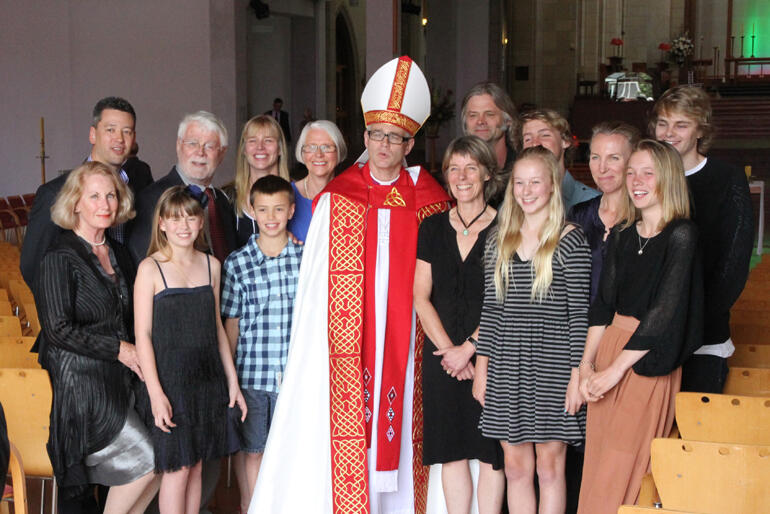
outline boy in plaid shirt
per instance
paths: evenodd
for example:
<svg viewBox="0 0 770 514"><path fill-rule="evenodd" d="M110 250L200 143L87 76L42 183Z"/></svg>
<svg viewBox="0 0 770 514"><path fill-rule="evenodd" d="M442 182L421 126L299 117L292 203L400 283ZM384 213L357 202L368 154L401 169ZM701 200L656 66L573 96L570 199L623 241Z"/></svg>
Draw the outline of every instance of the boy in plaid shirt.
<svg viewBox="0 0 770 514"><path fill-rule="evenodd" d="M287 236L287 223L294 213L294 194L290 183L278 176L268 175L254 182L250 192L250 201L260 233L253 235L245 246L229 255L223 266L224 286L221 298L221 310L231 348L235 353L236 369L248 409L247 417L243 425L243 448L235 462L236 473L241 491L241 504L247 507L253 492L287 358L290 337L293 307L302 251L302 247L293 243Z"/></svg>

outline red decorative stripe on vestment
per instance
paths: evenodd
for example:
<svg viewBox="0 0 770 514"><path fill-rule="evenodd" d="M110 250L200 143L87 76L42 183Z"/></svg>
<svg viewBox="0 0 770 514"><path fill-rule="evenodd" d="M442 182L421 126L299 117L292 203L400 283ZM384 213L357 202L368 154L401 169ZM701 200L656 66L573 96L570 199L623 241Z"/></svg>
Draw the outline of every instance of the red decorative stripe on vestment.
<svg viewBox="0 0 770 514"><path fill-rule="evenodd" d="M413 402L412 437L413 445L413 472L414 494L414 510L416 514L422 514L426 512L429 477L430 468L422 464L423 446L423 397L422 374L422 363L424 339L424 332L418 318L415 333L414 379ZM419 224L428 216L445 211L449 208L448 202L439 202L424 206L418 210L417 215Z"/></svg>
<svg viewBox="0 0 770 514"><path fill-rule="evenodd" d="M369 496L367 474L367 450L363 409L362 371L361 364L364 282L364 225L365 207L337 194L331 194L329 253L329 287L328 326L330 381L331 472L333 508L334 514L363 513L369 513Z"/></svg>

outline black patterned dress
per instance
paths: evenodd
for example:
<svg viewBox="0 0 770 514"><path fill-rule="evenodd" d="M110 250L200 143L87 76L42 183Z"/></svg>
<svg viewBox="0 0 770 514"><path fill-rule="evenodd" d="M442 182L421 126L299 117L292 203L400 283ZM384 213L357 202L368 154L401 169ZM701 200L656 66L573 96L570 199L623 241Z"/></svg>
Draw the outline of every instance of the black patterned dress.
<svg viewBox="0 0 770 514"><path fill-rule="evenodd" d="M172 420L177 426L172 428L169 435L155 426L146 389L141 398L145 422L150 429L155 453L155 467L157 472L172 471L195 464L199 461L219 458L239 450L240 445L235 426L236 415L228 407L229 397L226 379L218 349L214 293L211 284L189 288L168 288L160 264L156 262L166 287L154 296L152 340L159 380L172 408Z"/></svg>

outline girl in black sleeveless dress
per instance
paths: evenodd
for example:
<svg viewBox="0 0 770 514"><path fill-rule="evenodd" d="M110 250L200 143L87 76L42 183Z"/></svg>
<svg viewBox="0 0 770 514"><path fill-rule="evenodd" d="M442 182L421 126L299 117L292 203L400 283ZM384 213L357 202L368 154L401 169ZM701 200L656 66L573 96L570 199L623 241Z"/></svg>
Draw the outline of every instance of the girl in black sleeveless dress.
<svg viewBox="0 0 770 514"><path fill-rule="evenodd" d="M220 265L217 259L201 251L203 220L203 208L194 190L177 186L163 193L156 210L149 256L139 266L134 292L135 322L138 350L146 384L140 402L153 441L156 472L163 473L159 502L161 512L184 504L187 512L199 509L201 463L233 453L239 449L235 417L229 410L237 403L245 417L246 409L239 387L229 345L218 314Z"/></svg>

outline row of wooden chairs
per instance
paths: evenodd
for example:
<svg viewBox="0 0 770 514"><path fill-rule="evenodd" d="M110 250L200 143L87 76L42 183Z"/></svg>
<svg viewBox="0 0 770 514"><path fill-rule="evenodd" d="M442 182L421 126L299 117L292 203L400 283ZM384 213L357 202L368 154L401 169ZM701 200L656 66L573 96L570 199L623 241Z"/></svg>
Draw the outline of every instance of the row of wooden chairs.
<svg viewBox="0 0 770 514"><path fill-rule="evenodd" d="M0 235L2 235L2 241L10 242L12 241L21 248L28 223L28 214L34 200L36 194L26 194L4 197L0 197Z"/></svg>
<svg viewBox="0 0 770 514"><path fill-rule="evenodd" d="M763 259L750 273L746 286L731 311L731 337L736 346L745 344L756 345L770 345L770 259Z"/></svg>
<svg viewBox="0 0 770 514"><path fill-rule="evenodd" d="M627 514L644 513L654 510L658 512L682 512L702 514L733 513L737 514L767 512L770 508L770 488L765 487L770 479L770 398L696 393L679 393L676 398L676 421L681 440L675 437L655 439L651 447L651 460L653 487L644 484L638 506L622 506L618 512Z"/></svg>
<svg viewBox="0 0 770 514"><path fill-rule="evenodd" d="M6 210L18 208L29 210L34 202L35 196L34 192L29 194L19 195L12 195L4 198L0 196L0 210Z"/></svg>
<svg viewBox="0 0 770 514"><path fill-rule="evenodd" d="M751 271L746 287L731 312L731 336L736 350L728 362L730 368L723 395L692 393L678 393L676 400L676 429L670 438L654 440L651 447L651 474L644 477L637 506L621 506L619 514L665 513L684 512L702 514L729 512L740 513L770 512L770 488L765 487L770 479L770 259L765 259Z"/></svg>
<svg viewBox="0 0 770 514"><path fill-rule="evenodd" d="M40 327L32 294L22 279L19 269L19 247L0 240L0 399L5 413L11 447L10 472L13 492L0 503L0 514L9 513L8 504L12 502L13 512L26 514L29 510L26 482L26 478L40 478L53 482L53 470L46 451L52 393L47 372L41 369L37 361L37 354L29 353ZM55 511L56 488L54 483L52 488L50 513ZM46 503L45 496L46 487L44 483L41 487L41 514Z"/></svg>
<svg viewBox="0 0 770 514"><path fill-rule="evenodd" d="M55 513L57 489L52 467L46 448L49 433L50 413L52 398L52 389L48 374L45 370L30 368L13 368L0 366L0 401L5 412L9 440L16 451L14 458L18 465L16 470L11 464L14 513L28 512L28 501L26 493L26 478L42 479L40 502L40 513L44 514L46 488L45 481L51 481L50 513ZM0 347L4 352L5 342L1 342Z"/></svg>
<svg viewBox="0 0 770 514"><path fill-rule="evenodd" d="M36 336L41 329L33 295L30 289L24 281L19 268L19 249L7 243L0 243L0 335L17 336Z"/></svg>

